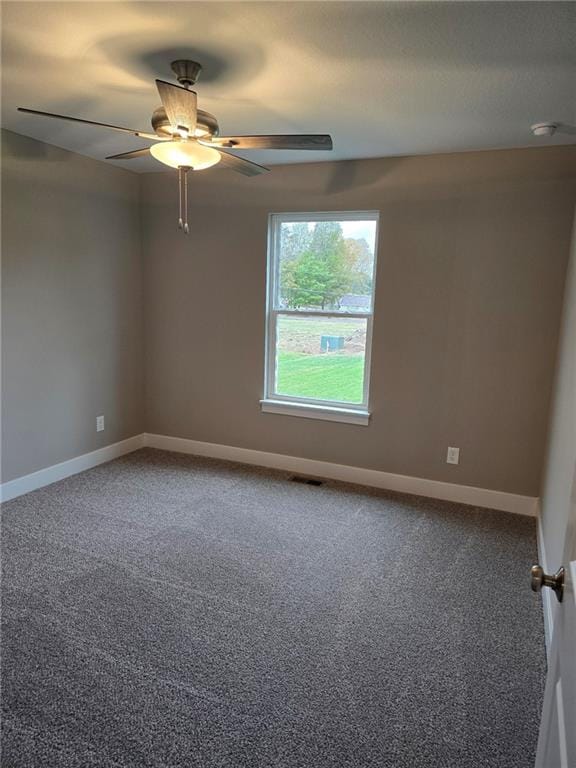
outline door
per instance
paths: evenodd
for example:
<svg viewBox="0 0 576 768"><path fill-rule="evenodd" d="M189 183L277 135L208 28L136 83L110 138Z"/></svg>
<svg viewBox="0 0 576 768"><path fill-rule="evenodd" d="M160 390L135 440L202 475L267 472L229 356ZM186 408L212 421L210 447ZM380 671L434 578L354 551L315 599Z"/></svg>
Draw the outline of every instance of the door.
<svg viewBox="0 0 576 768"><path fill-rule="evenodd" d="M576 768L576 464L573 472L572 490L570 498L570 509L565 540L563 564L565 568L562 601L555 606L555 617L537 751L536 768Z"/></svg>

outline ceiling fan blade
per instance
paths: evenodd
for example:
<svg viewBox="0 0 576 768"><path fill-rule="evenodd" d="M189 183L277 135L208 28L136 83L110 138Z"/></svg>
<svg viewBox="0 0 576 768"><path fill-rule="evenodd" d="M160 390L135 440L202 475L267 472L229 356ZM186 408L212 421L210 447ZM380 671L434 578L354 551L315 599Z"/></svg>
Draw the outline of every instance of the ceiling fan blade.
<svg viewBox="0 0 576 768"><path fill-rule="evenodd" d="M255 176L269 171L270 169L227 152L220 149L218 150L221 156L221 160L218 165L222 167L229 168L242 174L248 176Z"/></svg>
<svg viewBox="0 0 576 768"><path fill-rule="evenodd" d="M195 92L160 80L155 80L161 100L171 125L175 128L179 126L188 130L189 134L193 136L197 121L197 96Z"/></svg>
<svg viewBox="0 0 576 768"><path fill-rule="evenodd" d="M158 141L163 139L155 134L139 131L132 129L78 118L26 108L18 107L17 110L28 114L31 114L81 123L110 129L140 137Z"/></svg>
<svg viewBox="0 0 576 768"><path fill-rule="evenodd" d="M263 135L223 137L219 136L213 138L210 143L214 146L238 149L274 149L297 150L332 150L333 146L331 135Z"/></svg>
<svg viewBox="0 0 576 768"><path fill-rule="evenodd" d="M146 156L150 156L150 152L149 148L143 148L141 149L135 150L114 155L106 157L107 160L112 159L131 159Z"/></svg>

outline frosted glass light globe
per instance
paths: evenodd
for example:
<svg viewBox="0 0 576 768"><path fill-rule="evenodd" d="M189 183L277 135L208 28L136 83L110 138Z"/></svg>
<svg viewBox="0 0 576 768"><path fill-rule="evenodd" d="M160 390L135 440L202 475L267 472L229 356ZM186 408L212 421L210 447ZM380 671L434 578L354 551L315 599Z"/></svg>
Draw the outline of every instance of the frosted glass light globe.
<svg viewBox="0 0 576 768"><path fill-rule="evenodd" d="M150 151L153 157L159 161L174 168L183 167L188 167L194 170L201 170L212 166L219 162L221 158L220 152L210 147L203 146L194 140L189 139L181 141L160 142L151 146Z"/></svg>

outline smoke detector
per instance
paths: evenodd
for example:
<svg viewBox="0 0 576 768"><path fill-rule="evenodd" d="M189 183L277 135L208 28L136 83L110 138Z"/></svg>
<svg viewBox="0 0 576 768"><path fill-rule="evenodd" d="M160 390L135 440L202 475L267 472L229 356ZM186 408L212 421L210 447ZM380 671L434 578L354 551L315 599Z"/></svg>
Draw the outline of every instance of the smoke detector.
<svg viewBox="0 0 576 768"><path fill-rule="evenodd" d="M558 127L558 123L547 122L543 123L532 124L531 129L532 133L536 136L543 136L550 137L554 135Z"/></svg>

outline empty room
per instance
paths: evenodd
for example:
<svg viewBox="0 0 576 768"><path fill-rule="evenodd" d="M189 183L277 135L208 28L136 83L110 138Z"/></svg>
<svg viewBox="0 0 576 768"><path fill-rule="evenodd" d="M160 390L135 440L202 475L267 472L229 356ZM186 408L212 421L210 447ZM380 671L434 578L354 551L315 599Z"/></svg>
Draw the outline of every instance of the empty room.
<svg viewBox="0 0 576 768"><path fill-rule="evenodd" d="M78 1L2 1L1 191L1 768L576 768L576 2Z"/></svg>

